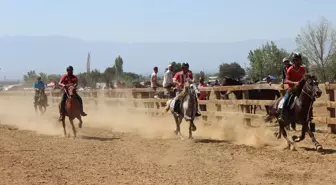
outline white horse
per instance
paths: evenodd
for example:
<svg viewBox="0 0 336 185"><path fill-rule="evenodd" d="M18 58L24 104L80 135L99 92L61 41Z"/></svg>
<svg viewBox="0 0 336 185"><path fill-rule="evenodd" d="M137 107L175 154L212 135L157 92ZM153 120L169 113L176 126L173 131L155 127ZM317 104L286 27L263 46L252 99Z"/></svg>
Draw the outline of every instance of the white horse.
<svg viewBox="0 0 336 185"><path fill-rule="evenodd" d="M183 137L180 131L180 125L184 117L184 119L188 122L189 120L189 139L192 139L192 131L196 131L196 126L194 125L194 121L197 109L196 109L197 104L196 99L200 92L195 84L194 84L190 81L189 81L185 83L183 91L179 94L173 99L167 101L167 104L165 109L166 111L170 110L175 120L176 125L176 129L174 132L175 134L180 136L181 140ZM180 103L176 104L178 110L179 108L178 113L174 110L175 108L175 104L178 99Z"/></svg>

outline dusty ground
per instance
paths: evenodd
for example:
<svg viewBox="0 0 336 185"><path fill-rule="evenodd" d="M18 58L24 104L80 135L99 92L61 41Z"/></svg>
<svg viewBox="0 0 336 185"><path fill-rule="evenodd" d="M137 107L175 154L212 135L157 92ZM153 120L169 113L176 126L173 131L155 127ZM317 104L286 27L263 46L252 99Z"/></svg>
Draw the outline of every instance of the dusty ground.
<svg viewBox="0 0 336 185"><path fill-rule="evenodd" d="M89 116L84 118L83 130L79 130L79 139L63 137L61 125L56 121L58 111L52 106L43 117L35 115L32 109L31 98L1 97L0 102L0 184L156 184L249 184L336 184L336 136L321 133L317 133L317 139L325 147L325 154L320 154L313 150L313 146L309 137L304 142L296 144L298 151L294 152L283 149L286 141L274 139L272 127L266 127L262 122L254 123L261 127L255 128L248 128L244 126L239 118L229 118L211 126L204 127L199 119L196 123L198 129L194 134L195 140L180 140L173 134L174 126L172 116L151 118L144 115L132 113L120 107L106 107L102 105L97 106L91 105L86 108ZM184 123L183 134L187 136L187 124ZM323 125L318 128L323 132L327 126Z"/></svg>

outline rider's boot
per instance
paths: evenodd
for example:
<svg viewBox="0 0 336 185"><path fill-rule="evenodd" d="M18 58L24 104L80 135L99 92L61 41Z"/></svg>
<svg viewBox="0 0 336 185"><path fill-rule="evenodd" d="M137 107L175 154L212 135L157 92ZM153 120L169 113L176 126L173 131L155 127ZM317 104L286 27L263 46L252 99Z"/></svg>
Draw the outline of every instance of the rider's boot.
<svg viewBox="0 0 336 185"><path fill-rule="evenodd" d="M81 109L81 116L87 116L87 115L83 110L83 105L82 104L80 105Z"/></svg>
<svg viewBox="0 0 336 185"><path fill-rule="evenodd" d="M279 118L279 122L284 122L285 120L285 109L283 108L282 107Z"/></svg>

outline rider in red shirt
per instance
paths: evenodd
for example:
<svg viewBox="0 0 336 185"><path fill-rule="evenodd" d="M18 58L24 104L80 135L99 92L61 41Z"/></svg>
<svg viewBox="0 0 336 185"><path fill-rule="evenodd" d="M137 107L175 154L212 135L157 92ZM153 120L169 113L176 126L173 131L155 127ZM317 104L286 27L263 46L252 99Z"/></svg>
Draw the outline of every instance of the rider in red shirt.
<svg viewBox="0 0 336 185"><path fill-rule="evenodd" d="M174 83L178 84L177 85L178 91L182 91L183 87L184 89L184 84L188 79L193 80L192 74L190 70L188 68L189 65L187 63L183 63L182 66L182 70L174 75L174 79L173 77ZM197 102L196 109L197 109L196 113L196 117L197 117L201 116L201 112L200 114L198 107L198 101L196 97L196 104ZM180 99L176 99L176 102L179 103L180 101ZM177 103L176 105L178 105Z"/></svg>
<svg viewBox="0 0 336 185"><path fill-rule="evenodd" d="M74 67L70 66L66 68L67 74L63 75L60 80L59 83L59 84L64 92L62 96L61 105L61 109L60 118L58 119L62 120L63 115L65 112L65 104L68 97L65 91L69 91L68 90L69 85L74 85L74 87L77 87L78 83L78 78L74 75L73 74L73 68ZM83 110L83 104L82 99L76 92L76 99L79 101L81 114L82 116L86 116L87 115Z"/></svg>
<svg viewBox="0 0 336 185"><path fill-rule="evenodd" d="M298 84L299 81L304 77L305 73L305 69L301 64L302 59L302 55L299 53L294 53L292 60L293 60L293 65L287 69L285 83L287 83L289 87L285 95L284 94L284 99L283 108L282 108L279 121L284 121L284 113L288 113L285 111L288 98L294 93L296 93L293 91L293 87Z"/></svg>

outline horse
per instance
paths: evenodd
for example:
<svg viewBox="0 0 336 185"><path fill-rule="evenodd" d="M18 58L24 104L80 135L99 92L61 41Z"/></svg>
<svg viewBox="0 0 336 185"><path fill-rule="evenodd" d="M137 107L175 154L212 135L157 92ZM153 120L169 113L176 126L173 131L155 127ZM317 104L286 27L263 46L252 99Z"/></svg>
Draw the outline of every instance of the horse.
<svg viewBox="0 0 336 185"><path fill-rule="evenodd" d="M34 105L35 113L37 113L37 107L39 107L39 110L42 116L46 111L47 103L46 93L45 95L44 90L45 89L39 88L34 89L38 92L36 92L37 94L36 93L37 97L37 100L35 104Z"/></svg>
<svg viewBox="0 0 336 185"><path fill-rule="evenodd" d="M252 100L275 100L275 99L280 97L281 96L279 91L278 90L266 89L256 89L252 90L249 90L247 91L249 99ZM237 80L230 78L224 77L224 79L221 85L224 86L228 86L243 85L243 83ZM243 92L241 91L228 91L230 92L224 91L219 92L222 94L225 94L224 97L230 95L228 94L233 93L238 100L243 99ZM255 115L256 111L257 106L250 106L251 107L251 111L252 113L252 110ZM268 113L269 109L269 105L265 105L266 112ZM243 110L243 106L241 106L241 110Z"/></svg>
<svg viewBox="0 0 336 185"><path fill-rule="evenodd" d="M64 135L66 135L65 120L66 115L69 119L70 124L71 124L74 136L75 139L76 137L76 129L74 125L73 121L76 117L79 121L79 128L82 128L82 124L83 122L81 118L80 109L80 105L78 101L75 96L76 96L76 91L75 87L71 85L68 89L67 98L65 105L65 112L62 118L62 123L64 131ZM59 110L61 113L61 103L59 103Z"/></svg>
<svg viewBox="0 0 336 185"><path fill-rule="evenodd" d="M196 131L196 126L194 125L194 121L196 113L196 105L197 107L196 99L200 92L195 84L194 84L190 81L185 83L183 91L174 99L170 100L167 101L167 104L165 109L167 113L170 110L174 118L176 125L176 130L174 131L175 135L179 135L181 140L183 137L180 131L180 125L184 119L188 122L189 120L189 139L193 139L192 135L192 131ZM179 105L177 105L179 110L179 114L176 114L174 108L175 110L175 102L176 98L180 98L181 100Z"/></svg>
<svg viewBox="0 0 336 185"><path fill-rule="evenodd" d="M290 150L295 150L293 143L288 139L285 127L289 125L289 123L294 122L302 125L301 137L292 136L293 142L299 142L305 139L305 133L307 132L312 139L317 151L323 150L322 146L317 142L313 133L309 128L308 122L309 122L311 115L311 109L316 98L321 98L322 92L318 86L317 78L313 75L305 75L303 79L299 81L298 85L295 86L294 90L298 96L297 98L292 96L289 99L288 104L282 106L288 108L288 114L285 118L284 122L278 120L279 126L279 132L275 133L280 140L281 135L286 139L288 146L286 147L292 149ZM274 118L279 118L279 100L276 100L271 106L270 113L264 120L266 122L270 121Z"/></svg>

